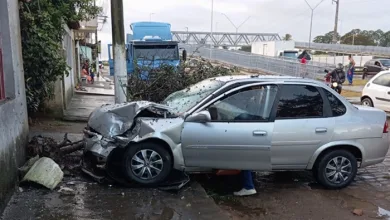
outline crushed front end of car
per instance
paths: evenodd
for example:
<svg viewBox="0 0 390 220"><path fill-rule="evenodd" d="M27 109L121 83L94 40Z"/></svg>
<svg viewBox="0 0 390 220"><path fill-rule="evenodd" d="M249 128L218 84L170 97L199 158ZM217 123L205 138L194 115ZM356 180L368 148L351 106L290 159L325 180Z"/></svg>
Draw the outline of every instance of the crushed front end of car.
<svg viewBox="0 0 390 220"><path fill-rule="evenodd" d="M118 169L121 165L121 155L132 142L137 142L141 140L146 136L152 134L157 131L160 132L166 130L171 133L180 133L179 126L180 128L184 120L171 112L168 106L146 101L128 102L127 103L110 105L105 105L93 111L89 117L87 126L84 130L84 140L85 146L84 155L82 163L82 171L93 177L96 181L101 182L105 179L107 172L111 177L120 175ZM175 138L177 142L181 141ZM175 131L172 131L173 127Z"/></svg>

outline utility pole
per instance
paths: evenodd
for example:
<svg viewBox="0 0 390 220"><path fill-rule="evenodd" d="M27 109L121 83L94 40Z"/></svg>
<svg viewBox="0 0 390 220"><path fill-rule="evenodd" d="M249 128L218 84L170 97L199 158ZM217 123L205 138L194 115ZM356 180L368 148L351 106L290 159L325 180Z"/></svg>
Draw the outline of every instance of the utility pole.
<svg viewBox="0 0 390 220"><path fill-rule="evenodd" d="M211 40L210 47L210 60L212 59L212 55L213 43L213 22L214 6L214 0L212 0L211 11L211 21L210 40Z"/></svg>
<svg viewBox="0 0 390 220"><path fill-rule="evenodd" d="M251 17L252 16L248 16L240 25L236 26L228 16L224 13L221 14L224 15L234 27L236 30L236 44L239 44L238 43L238 31L240 27L248 21ZM235 45L237 46L239 45L237 45Z"/></svg>
<svg viewBox="0 0 390 220"><path fill-rule="evenodd" d="M96 17L96 23L97 21L96 25L95 38L96 56L95 60L96 64L95 62L96 73L94 73L98 76L100 76L99 71L99 59L98 42L98 17ZM94 6L96 6L96 0L94 2Z"/></svg>
<svg viewBox="0 0 390 220"><path fill-rule="evenodd" d="M123 6L123 0L111 0L111 9L112 31L113 50L114 58L114 72L115 94L115 103L122 103L127 101L127 68L126 59L125 36L124 29Z"/></svg>
<svg viewBox="0 0 390 220"><path fill-rule="evenodd" d="M333 34L333 38L332 40L335 45L337 42L337 38L338 22L339 6L339 1L341 0L332 0L332 4L333 2L336 3L336 8L335 21Z"/></svg>
<svg viewBox="0 0 390 220"><path fill-rule="evenodd" d="M306 4L308 5L311 10L311 18L310 25L309 40L309 50L311 46L312 32L312 26L313 20L314 10L325 0L321 0L315 7L313 7L309 4L307 0L305 0Z"/></svg>

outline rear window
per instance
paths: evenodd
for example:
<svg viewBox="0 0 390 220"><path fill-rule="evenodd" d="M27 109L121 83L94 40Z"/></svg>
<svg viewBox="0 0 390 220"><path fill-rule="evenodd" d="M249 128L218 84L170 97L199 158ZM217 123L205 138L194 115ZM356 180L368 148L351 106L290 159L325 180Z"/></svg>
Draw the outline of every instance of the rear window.
<svg viewBox="0 0 390 220"><path fill-rule="evenodd" d="M374 79L372 83L383 86L390 87L390 73L387 73L379 76L375 79Z"/></svg>
<svg viewBox="0 0 390 220"><path fill-rule="evenodd" d="M325 89L323 89L327 98L328 98L333 117L341 116L345 114L347 110L345 105L334 95L332 93Z"/></svg>

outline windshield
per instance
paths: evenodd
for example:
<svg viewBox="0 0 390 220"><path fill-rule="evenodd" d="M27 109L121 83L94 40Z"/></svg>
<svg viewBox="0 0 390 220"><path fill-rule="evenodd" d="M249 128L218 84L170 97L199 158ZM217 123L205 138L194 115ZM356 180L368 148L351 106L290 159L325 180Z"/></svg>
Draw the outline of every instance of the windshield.
<svg viewBox="0 0 390 220"><path fill-rule="evenodd" d="M179 114L188 111L192 107L208 96L213 92L222 87L226 83L224 82L213 79L206 79L185 89L175 92L168 96L163 102L165 104L172 108L173 112Z"/></svg>
<svg viewBox="0 0 390 220"><path fill-rule="evenodd" d="M298 57L298 53L296 52L284 52L284 57L288 58L292 58L296 59Z"/></svg>
<svg viewBox="0 0 390 220"><path fill-rule="evenodd" d="M381 62L383 66L390 67L390 60L380 60L380 62Z"/></svg>
<svg viewBox="0 0 390 220"><path fill-rule="evenodd" d="M179 58L178 50L177 49L177 45L143 45L141 46L135 46L134 49L134 56L136 59L155 60L178 60Z"/></svg>

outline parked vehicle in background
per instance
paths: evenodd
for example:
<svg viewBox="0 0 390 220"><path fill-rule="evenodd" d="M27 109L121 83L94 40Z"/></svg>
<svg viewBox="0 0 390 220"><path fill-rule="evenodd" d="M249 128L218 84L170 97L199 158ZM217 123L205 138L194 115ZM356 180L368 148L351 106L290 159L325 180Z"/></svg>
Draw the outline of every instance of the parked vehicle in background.
<svg viewBox="0 0 390 220"><path fill-rule="evenodd" d="M376 75L366 83L365 87L363 88L361 100L361 104L367 106L369 106L384 110L390 112L390 71L382 71Z"/></svg>
<svg viewBox="0 0 390 220"><path fill-rule="evenodd" d="M256 42L252 43L251 48L251 53L258 54L266 56L277 57L289 59L294 59L294 60L298 59L299 51L298 49L295 49L295 42L293 41L258 41L260 42Z"/></svg>
<svg viewBox="0 0 390 220"><path fill-rule="evenodd" d="M134 64L141 68L158 68L162 65L170 65L176 67L178 67L180 63L179 49L177 41L173 41L171 31L171 26L169 23L155 22L135 22L130 25L133 34L127 34L126 39L126 52L127 72L129 76L133 72L135 68ZM108 50L110 71L110 75L114 75L114 62L113 57L112 44L108 44ZM142 75L146 80L148 76L147 70Z"/></svg>
<svg viewBox="0 0 390 220"><path fill-rule="evenodd" d="M224 76L205 80L168 96L162 104L143 101L101 106L90 115L87 128L84 130L86 147L84 156L89 155L95 158L97 165L110 165L110 154L120 155L120 161L113 161L122 165L124 175L128 180L147 185L155 185L164 181L173 169L188 172L214 172L218 170L251 170L262 171L295 170L311 170L318 182L331 190L346 187L354 180L358 168L380 163L384 160L389 148L388 129L385 111L365 106L355 106L323 83L319 81L294 77L272 76Z"/></svg>
<svg viewBox="0 0 390 220"><path fill-rule="evenodd" d="M368 61L364 64L363 71L362 79L364 79L368 76L370 75L374 75L380 72L385 70L389 70L390 66L390 59L373 59Z"/></svg>

